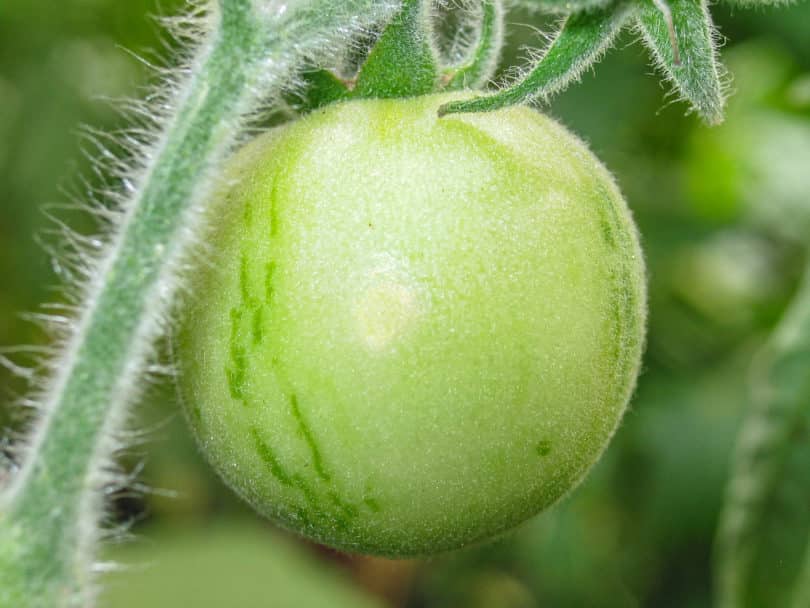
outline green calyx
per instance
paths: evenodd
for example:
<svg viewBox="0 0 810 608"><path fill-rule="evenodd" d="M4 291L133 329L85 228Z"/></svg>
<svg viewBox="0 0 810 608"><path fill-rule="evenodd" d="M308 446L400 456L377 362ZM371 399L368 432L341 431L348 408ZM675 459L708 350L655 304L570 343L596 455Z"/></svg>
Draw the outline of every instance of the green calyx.
<svg viewBox="0 0 810 608"><path fill-rule="evenodd" d="M364 98L405 98L444 91L475 90L474 96L449 103L439 109L439 116L457 113L486 112L546 99L564 90L602 57L625 28L633 28L641 33L641 40L649 49L653 63L679 96L709 125L722 122L724 104L723 69L718 60L714 27L706 0L532 0L531 6L565 16L534 63L523 70L520 78L492 92L482 90L494 74L503 44L503 0L467 0L460 5L475 32L474 43L467 48L462 59L446 60L438 53L433 23L436 19L432 0L403 0L399 10L383 29L356 75L343 79L334 72L322 69L304 74L304 85L294 104L300 112L307 112L340 100Z"/></svg>
<svg viewBox="0 0 810 608"><path fill-rule="evenodd" d="M342 78L333 70L319 69L303 74L303 86L293 103L297 110L305 113L341 100L406 98L434 93L439 91L481 87L492 77L500 55L503 33L503 11L500 0L483 0L477 3L477 10L469 10L470 18L477 22L477 41L460 62L444 65L437 49L433 24L435 17L430 0L404 0L400 9L382 31L356 75L350 78Z"/></svg>
<svg viewBox="0 0 810 608"><path fill-rule="evenodd" d="M427 94L433 92L438 76L438 61L432 38L430 12L425 0L405 0L400 11L384 31L369 55L357 77L352 96L362 98L391 98L406 97Z"/></svg>

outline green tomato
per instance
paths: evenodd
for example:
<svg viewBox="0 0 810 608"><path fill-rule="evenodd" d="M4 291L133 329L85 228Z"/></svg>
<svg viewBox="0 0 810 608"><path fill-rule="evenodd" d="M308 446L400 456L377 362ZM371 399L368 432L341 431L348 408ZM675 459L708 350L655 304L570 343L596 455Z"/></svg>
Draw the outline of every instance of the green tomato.
<svg viewBox="0 0 810 608"><path fill-rule="evenodd" d="M228 181L214 203L204 262L192 280L176 348L180 370L180 392L201 448L228 484L262 514L317 541L349 551L396 556L424 555L455 548L507 531L559 499L578 483L598 458L620 422L638 373L645 323L644 264L632 219L610 175L581 142L549 118L523 106L482 114L437 117L437 108L453 96L437 95L411 99L354 101L331 106L258 138L239 153L227 173Z"/></svg>

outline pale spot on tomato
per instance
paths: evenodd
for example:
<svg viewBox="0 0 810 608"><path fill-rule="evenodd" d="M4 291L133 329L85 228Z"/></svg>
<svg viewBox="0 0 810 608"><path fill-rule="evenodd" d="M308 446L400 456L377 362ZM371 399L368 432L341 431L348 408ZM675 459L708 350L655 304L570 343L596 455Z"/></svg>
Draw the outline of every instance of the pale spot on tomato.
<svg viewBox="0 0 810 608"><path fill-rule="evenodd" d="M383 350L406 333L419 315L419 304L415 290L400 282L387 278L383 279L368 287L357 300L354 309L354 316L359 337L370 350L375 351Z"/></svg>

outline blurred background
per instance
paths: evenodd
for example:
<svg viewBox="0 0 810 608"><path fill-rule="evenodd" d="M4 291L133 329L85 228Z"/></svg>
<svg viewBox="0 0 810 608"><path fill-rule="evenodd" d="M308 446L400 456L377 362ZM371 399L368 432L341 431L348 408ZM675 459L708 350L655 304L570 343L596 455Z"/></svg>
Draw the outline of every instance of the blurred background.
<svg viewBox="0 0 810 608"><path fill-rule="evenodd" d="M497 542L420 562L348 557L301 542L250 513L214 476L196 452L168 386L155 385L147 392L134 424L143 439L121 459L133 476L132 489L114 497L113 520L127 525L135 540L105 546L105 559L128 565L127 572L107 574L103 608L184 606L289 607L527 608L532 607L709 607L713 542L735 434L749 404L748 377L753 355L779 319L797 285L805 260L810 210L810 2L781 8L749 10L711 7L726 42L721 53L730 71L732 95L725 124L709 130L669 96L631 33L578 85L554 100L549 111L585 139L617 177L639 224L647 257L650 289L650 328L643 372L630 410L609 451L582 486L559 505ZM48 250L59 247L50 213L80 231L93 231L91 219L63 205L84 196L85 184L101 184L84 152L93 146L82 138L80 124L111 132L126 123L109 98L141 95L152 74L129 50L155 62L167 55L165 37L152 15L176 12L180 0L61 0L1 0L0 13L0 347L48 343L44 332L20 314L63 299L59 287L66 271L53 262ZM25 384L0 367L0 437L9 438L27 416L13 405ZM509 17L511 35L507 63L521 56L520 45L539 45L535 28L550 25L538 16L515 11Z"/></svg>

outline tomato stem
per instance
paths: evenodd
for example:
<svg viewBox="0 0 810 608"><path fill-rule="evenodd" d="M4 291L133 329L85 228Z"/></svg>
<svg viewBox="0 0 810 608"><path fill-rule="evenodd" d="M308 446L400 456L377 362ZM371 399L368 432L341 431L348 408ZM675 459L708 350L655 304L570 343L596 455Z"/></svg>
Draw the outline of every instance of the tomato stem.
<svg viewBox="0 0 810 608"><path fill-rule="evenodd" d="M161 100L162 117L154 145L141 150L142 169L135 175L121 175L129 185L119 222L102 256L87 269L84 304L38 403L41 412L22 454L21 466L0 493L0 605L17 607L89 607L93 601L92 566L101 515L103 489L123 483L108 471L126 418L125 409L138 395L139 378L166 321L187 251L202 226L202 203L216 182L216 171L237 141L246 120L262 102L290 84L294 68L347 41L350 36L388 15L392 5L369 0L315 1L298 5L279 5L251 0L221 0L196 18L188 35L201 39L189 65L177 70L187 76L169 84L173 94Z"/></svg>

